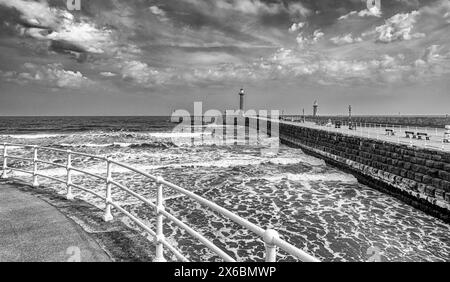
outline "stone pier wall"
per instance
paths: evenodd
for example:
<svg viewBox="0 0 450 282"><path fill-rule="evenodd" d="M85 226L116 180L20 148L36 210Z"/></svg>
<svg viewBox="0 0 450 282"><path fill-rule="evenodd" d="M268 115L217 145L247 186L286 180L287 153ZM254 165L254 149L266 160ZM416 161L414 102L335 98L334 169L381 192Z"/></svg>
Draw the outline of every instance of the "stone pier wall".
<svg viewBox="0 0 450 282"><path fill-rule="evenodd" d="M415 207L450 223L450 153L389 143L368 138L346 135L282 123L279 127L281 143L301 148L305 152L324 159L328 163L334 165L355 175L360 182L392 195Z"/></svg>

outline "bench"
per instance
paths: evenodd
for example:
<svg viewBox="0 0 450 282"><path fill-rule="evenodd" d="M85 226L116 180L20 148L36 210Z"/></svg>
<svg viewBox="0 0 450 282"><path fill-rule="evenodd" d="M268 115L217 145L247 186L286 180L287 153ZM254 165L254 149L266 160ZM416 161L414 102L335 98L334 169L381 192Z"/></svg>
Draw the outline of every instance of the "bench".
<svg viewBox="0 0 450 282"><path fill-rule="evenodd" d="M416 138L416 136L414 132L410 131L405 131L406 138L411 138L410 135L412 135L412 138Z"/></svg>
<svg viewBox="0 0 450 282"><path fill-rule="evenodd" d="M425 137L426 140L430 140L430 138L427 133L417 133L417 137L418 139L422 139L422 137Z"/></svg>
<svg viewBox="0 0 450 282"><path fill-rule="evenodd" d="M395 133L393 129L385 129L387 137L388 136L395 136Z"/></svg>
<svg viewBox="0 0 450 282"><path fill-rule="evenodd" d="M341 123L342 122L339 121L335 122L335 128L341 128Z"/></svg>

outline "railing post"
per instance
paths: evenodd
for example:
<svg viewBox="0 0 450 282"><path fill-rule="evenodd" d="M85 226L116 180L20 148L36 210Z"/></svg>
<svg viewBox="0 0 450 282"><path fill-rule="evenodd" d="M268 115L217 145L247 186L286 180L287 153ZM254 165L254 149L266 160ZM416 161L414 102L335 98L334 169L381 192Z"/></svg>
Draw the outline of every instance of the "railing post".
<svg viewBox="0 0 450 282"><path fill-rule="evenodd" d="M69 149L67 152L67 163L66 168L67 172L66 185L66 199L69 200L73 200L74 198L74 196L72 192L72 180L71 176L72 172L72 157L71 152Z"/></svg>
<svg viewBox="0 0 450 282"><path fill-rule="evenodd" d="M107 168L106 187L106 194L105 207L105 211L104 218L103 218L105 222L108 222L113 220L113 217L111 213L111 205L110 203L112 202L111 189L112 174L111 169L112 164L108 158L107 161Z"/></svg>
<svg viewBox="0 0 450 282"><path fill-rule="evenodd" d="M35 187L39 187L38 176L37 177L38 167L38 148L37 146L33 146L33 182L32 186Z"/></svg>
<svg viewBox="0 0 450 282"><path fill-rule="evenodd" d="M7 145L5 142L3 145L3 161L2 174L1 178L3 179L7 179L8 178L7 173Z"/></svg>
<svg viewBox="0 0 450 282"><path fill-rule="evenodd" d="M265 261L268 262L276 262L277 252L277 248L273 241L274 241L275 238L279 239L279 235L278 232L272 229L267 229L263 235L263 239L265 243L266 252L266 256Z"/></svg>
<svg viewBox="0 0 450 282"><path fill-rule="evenodd" d="M163 183L162 185L163 178L159 176L156 181L157 185L158 185L157 189L156 208L157 217L156 218L156 235L155 239L156 249L156 253L155 257L153 261L156 262L166 262L166 259L164 257L163 250L163 242L164 238L163 229L163 216L161 212L162 211L164 210L163 187Z"/></svg>

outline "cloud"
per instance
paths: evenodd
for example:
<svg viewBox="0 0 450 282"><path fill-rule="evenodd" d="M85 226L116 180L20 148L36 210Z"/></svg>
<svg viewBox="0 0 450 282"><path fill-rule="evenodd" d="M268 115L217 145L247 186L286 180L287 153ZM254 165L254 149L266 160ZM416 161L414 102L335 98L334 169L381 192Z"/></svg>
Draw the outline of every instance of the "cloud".
<svg viewBox="0 0 450 282"><path fill-rule="evenodd" d="M289 32L294 33L292 32L296 32L303 28L306 24L304 22L301 22L297 23L293 23L289 29Z"/></svg>
<svg viewBox="0 0 450 282"><path fill-rule="evenodd" d="M54 7L50 8L45 1L36 2L32 1L17 0L13 1L9 0L0 0L0 5L15 9L20 12L20 18L25 21L21 23L18 29L20 35L27 36L40 40L48 40L53 51L62 52L76 52L80 53L87 52L101 54L110 47L113 40L111 36L111 31L105 28L101 29L97 28L88 18L80 17L76 20L72 14L65 10Z"/></svg>
<svg viewBox="0 0 450 282"><path fill-rule="evenodd" d="M152 6L149 8L152 13L156 15L164 16L167 14L164 11L157 6Z"/></svg>
<svg viewBox="0 0 450 282"><path fill-rule="evenodd" d="M61 18L62 22L58 29L44 37L46 39L58 41L64 41L69 42L86 50L87 52L100 54L105 52L111 45L112 38L111 37L111 31L105 28L101 29L98 28L92 23L85 21L76 22L71 14L67 12L61 12Z"/></svg>
<svg viewBox="0 0 450 282"><path fill-rule="evenodd" d="M323 37L324 37L325 34L319 29L317 31L316 29L313 33L313 42L317 42L319 40Z"/></svg>
<svg viewBox="0 0 450 282"><path fill-rule="evenodd" d="M15 0L0 0L0 5L10 8L12 8L20 12L20 17L28 27L50 27L54 26L56 22L56 18L53 12L45 1L35 2L37 1Z"/></svg>
<svg viewBox="0 0 450 282"><path fill-rule="evenodd" d="M245 0L218 0L207 2L200 0L181 0L196 6L201 9L211 13L211 9L223 12L229 11L233 12L237 12L248 15L261 15L266 14L273 15L286 13L292 16L307 16L312 12L300 2L293 2L287 1L284 3L280 1Z"/></svg>
<svg viewBox="0 0 450 282"><path fill-rule="evenodd" d="M305 35L304 32L301 32L297 35L296 40L297 43L300 49L302 49L310 46L316 43L323 38L325 34L320 29L316 29L310 36Z"/></svg>
<svg viewBox="0 0 450 282"><path fill-rule="evenodd" d="M47 80L56 82L56 85L61 88L79 88L89 80L78 71L73 71L61 69L59 65L52 65L46 70Z"/></svg>
<svg viewBox="0 0 450 282"><path fill-rule="evenodd" d="M359 11L352 11L338 18L338 20L344 20L349 18L353 16L366 17L372 16L375 17L381 17L382 13L381 10L376 7L372 7L371 9L365 9L358 12Z"/></svg>
<svg viewBox="0 0 450 282"><path fill-rule="evenodd" d="M351 44L359 42L362 42L362 38L360 37L353 37L351 33L341 36L336 36L331 38L330 41L332 41L334 44L339 45Z"/></svg>
<svg viewBox="0 0 450 282"><path fill-rule="evenodd" d="M390 4L386 4L384 13L360 8L362 1L354 0L332 6L329 1L233 0L206 1L202 0L126 1L89 1L88 12L83 12L71 14L61 6L49 6L46 2L0 0L0 12L16 10L0 23L0 33L5 30L20 38L22 45L17 44L19 40L11 37L9 42L0 37L0 46L19 46L21 53L34 53L33 47L48 48L49 52L33 62L55 71L48 71L43 69L3 71L3 78L42 83L46 79L58 87L75 87L77 81L84 86L89 79L81 73L93 73L100 83L112 83L119 87L130 87L142 88L192 85L201 86L243 83L264 83L271 80L286 80L326 84L379 83L399 82L424 73L445 73L445 47L449 41L446 35L449 10L438 5L406 6L417 11L393 9L389 10ZM49 16L41 19L40 13L26 9L22 4L34 2ZM68 54L82 64L79 71L74 70L75 62L64 59ZM338 11L352 11L336 20L337 12L330 7L339 7ZM437 49L423 53L429 45L440 45ZM424 34L430 35L425 39L407 42ZM62 65L50 67L56 61ZM16 17L19 21L13 22L10 17Z"/></svg>
<svg viewBox="0 0 450 282"><path fill-rule="evenodd" d="M421 33L413 33L414 25L417 21L418 16L420 15L420 11L413 11L409 13L401 13L397 14L386 20L384 24L380 26L376 27L375 31L379 34L378 41L385 43L389 43L394 41L409 40L417 38L425 37L425 34Z"/></svg>
<svg viewBox="0 0 450 282"><path fill-rule="evenodd" d="M164 71L151 67L147 64L140 61L127 61L123 63L121 70L122 78L126 80L131 81L130 80L138 84L143 87L153 87L157 85L163 85L169 81L170 75L168 72Z"/></svg>
<svg viewBox="0 0 450 282"><path fill-rule="evenodd" d="M169 20L166 16L166 12L157 6L150 6L149 9L151 13L155 15L163 22L167 22Z"/></svg>
<svg viewBox="0 0 450 282"><path fill-rule="evenodd" d="M78 89L82 87L91 86L93 82L91 81L80 72L64 69L62 65L57 63L40 66L32 63L24 63L22 71L10 71L6 72L0 71L0 76L7 81L19 84L23 84L36 83L42 85L47 85L51 87L61 88Z"/></svg>
<svg viewBox="0 0 450 282"><path fill-rule="evenodd" d="M101 75L105 77L113 77L117 76L117 74L110 72L100 72L100 76Z"/></svg>

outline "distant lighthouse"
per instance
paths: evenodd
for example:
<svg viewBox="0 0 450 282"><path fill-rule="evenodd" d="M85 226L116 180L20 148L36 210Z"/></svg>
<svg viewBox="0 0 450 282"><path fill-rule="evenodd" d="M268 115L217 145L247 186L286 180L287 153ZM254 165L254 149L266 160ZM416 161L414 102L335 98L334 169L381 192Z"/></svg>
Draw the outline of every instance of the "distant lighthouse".
<svg viewBox="0 0 450 282"><path fill-rule="evenodd" d="M239 110L243 112L244 110L244 94L245 96L244 90L245 89L241 88L239 93L240 99L240 101Z"/></svg>
<svg viewBox="0 0 450 282"><path fill-rule="evenodd" d="M317 100L315 100L313 106L313 117L317 117L318 109L318 104Z"/></svg>

